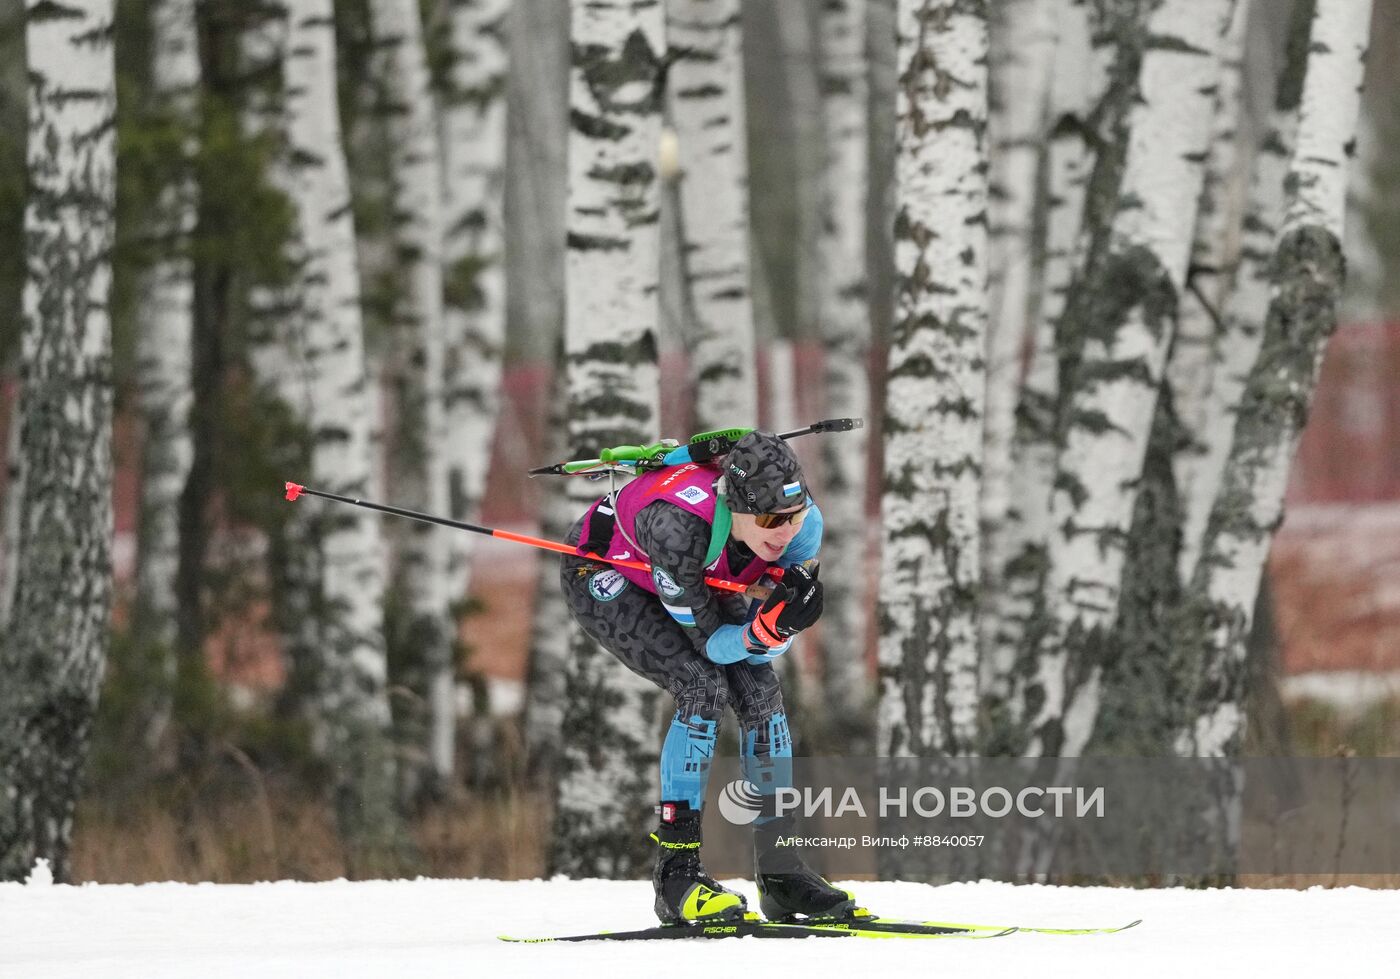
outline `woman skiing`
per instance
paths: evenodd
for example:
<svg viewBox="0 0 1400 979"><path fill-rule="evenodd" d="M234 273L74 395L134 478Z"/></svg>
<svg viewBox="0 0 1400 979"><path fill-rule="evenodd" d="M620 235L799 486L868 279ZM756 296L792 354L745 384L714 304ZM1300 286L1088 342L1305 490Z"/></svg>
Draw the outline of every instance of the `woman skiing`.
<svg viewBox="0 0 1400 979"><path fill-rule="evenodd" d="M598 500L571 529L567 541L584 554L651 562L652 572L619 568L568 555L562 560L561 579L570 612L584 630L628 668L671 693L677 706L660 753L660 823L652 838L658 844L653 876L656 914L666 925L738 916L746 911L745 897L720 887L700 862L702 806L718 729L726 706L732 707L741 725L740 749L743 774L769 802L780 787L790 786L792 748L780 683L771 661L789 650L794 636L815 623L822 612L822 587L814 567L822 536L822 519L792 448L774 434L755 431L744 435L718 465L693 463L642 474L618 492ZM769 804L755 823L755 874L763 915L770 919L843 916L856 906L851 894L833 887L809 868L795 850L777 842L792 833L792 817L775 817ZM773 568L783 569L781 579L761 607L738 594L713 592L702 580L709 573L748 585Z"/></svg>

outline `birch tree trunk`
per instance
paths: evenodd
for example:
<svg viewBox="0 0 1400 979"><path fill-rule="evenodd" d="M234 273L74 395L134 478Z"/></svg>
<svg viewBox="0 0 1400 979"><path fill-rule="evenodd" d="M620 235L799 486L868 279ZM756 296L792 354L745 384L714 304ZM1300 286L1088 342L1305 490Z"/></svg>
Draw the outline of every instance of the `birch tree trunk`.
<svg viewBox="0 0 1400 979"><path fill-rule="evenodd" d="M151 11L152 94L158 110L183 134L181 175L161 190L151 233L160 243L160 256L146 275L144 306L150 313L143 318L137 340L138 407L142 424L142 453L133 633L159 655L161 683L147 693L150 714L144 731L147 746L154 748L162 742L171 719L178 633L179 505L194 454L190 424L194 283L190 241L197 219L198 191L192 169L198 148L200 66L194 0L160 0Z"/></svg>
<svg viewBox="0 0 1400 979"><path fill-rule="evenodd" d="M665 0L667 43L674 54L667 78L670 121L677 135L681 170L679 187L683 234L682 261L689 293L694 335L689 347L690 368L695 390L695 426L701 431L752 423L757 417L754 324L749 258L747 133L739 0Z"/></svg>
<svg viewBox="0 0 1400 979"><path fill-rule="evenodd" d="M219 580L213 554L217 531L217 497L221 489L219 459L234 409L224 401L234 357L229 348L245 295L241 263L255 250L240 243L237 248L196 248L193 255L193 303L190 425L192 448L188 474L178 505L179 548L176 587L178 602L177 691L205 688L212 681L204 655L207 638L216 630L222 617L215 595ZM196 3L195 11L201 47L201 88L213 97L202 104L216 111L201 113L201 157L206 160L260 158L246 139L228 139L235 107L250 95L254 82L241 71L242 44L248 19L242 8ZM194 241L233 245L246 232L256 232L251 221L239 228L240 236L228 235L228 229L237 225L237 204L226 195L198 194ZM211 733L196 721L197 698L176 698L172 709L179 725L178 757L191 758L207 752ZM252 238L271 252L283 248L284 227ZM247 182L251 193L263 197L266 183L260 171Z"/></svg>
<svg viewBox="0 0 1400 979"><path fill-rule="evenodd" d="M1302 92L1296 146L1286 181L1286 208L1272 263L1273 283L1259 359L1251 371L1239 404L1235 435L1222 487L1213 507L1202 551L1184 607L1183 634L1194 654L1195 679L1176 744L1180 753L1215 757L1237 753L1243 740L1246 650L1255 600L1272 536L1282 520L1288 472L1308 412L1326 344L1334 329L1345 268L1341 247L1348 165L1354 150L1360 87L1371 14L1370 0L1316 0Z"/></svg>
<svg viewBox="0 0 1400 979"><path fill-rule="evenodd" d="M1400 308L1400 228L1400 193L1396 193L1398 168L1392 148L1400 134L1400 102L1396 101L1394 68L1400 48L1400 11L1390 4L1375 8L1358 130L1356 162L1352 166L1352 181L1349 193L1348 240L1344 242L1344 254L1348 255L1347 294L1341 318L1350 323L1377 315L1380 310L1392 312Z"/></svg>
<svg viewBox="0 0 1400 979"><path fill-rule="evenodd" d="M29 82L28 201L25 213L26 274L20 344L22 386L17 407L23 478L18 491L17 575L0 665L0 880L23 880L38 857L49 860L57 880L68 881L72 822L108 645L111 585L112 390L109 303L115 186L115 83L111 34L113 11L110 1L68 6L34 0L27 3L27 62Z"/></svg>
<svg viewBox="0 0 1400 979"><path fill-rule="evenodd" d="M1116 199L1126 144L1126 116L1136 88L1137 53L1117 32L1091 24L1088 0L1060 0L1050 99L1050 141L1046 151L1046 233L1042 289L1028 372L1020 390L1016 416L1007 514L1000 524L991 526L984 543L991 592L984 606L983 639L985 652L982 676L991 720L989 750L1016 752L1004 739L1019 723L1025 705L1020 701L1027 672L1035 667L1027 635L1044 616L1043 584L1050 525L1049 501L1055 462L1055 422L1059 393L1060 356L1058 340L1072 284L1084 273L1089 249L1080 243L1097 231L1088 220L1105 208L1099 201Z"/></svg>
<svg viewBox="0 0 1400 979"><path fill-rule="evenodd" d="M27 87L22 26L25 11L21 4L10 4L0 9L0 89L0 123L11 136L0 141L0 168L10 175L7 190L0 190L0 235L12 242L22 239L25 138L23 130L27 112ZM8 619L16 576L18 511L22 473L18 452L19 424L16 408L18 391L17 386L9 392L10 401L3 433L4 461L7 476L6 491L0 495L0 633ZM23 249L11 248L0 263L0 307L9 311L17 327L18 317L13 315L22 308ZM0 343L0 373L12 381L18 374L18 329L13 327Z"/></svg>
<svg viewBox="0 0 1400 979"><path fill-rule="evenodd" d="M661 4L635 5L617 0L573 0L571 34L572 51L566 273L566 328L568 429L573 457L588 457L613 444L642 444L655 438L658 397L657 343L659 254L657 153L661 127L664 39ZM550 867L572 876L633 877L649 864L650 848L636 821L648 817L656 801L662 694L573 627ZM603 488L585 479L568 484L578 514Z"/></svg>
<svg viewBox="0 0 1400 979"><path fill-rule="evenodd" d="M476 521L484 491L498 416L506 324L504 217L508 51L506 30L510 0L459 0L448 12L448 71L440 121L444 217L444 395L445 437L442 446L448 486L448 513L456 520ZM443 610L455 640L461 636L476 535L451 532L444 537L447 550L447 607ZM455 736L455 673L445 673L441 689L435 687L431 753L437 771L451 773ZM496 753L489 712L482 712L471 723L471 758L488 759Z"/></svg>
<svg viewBox="0 0 1400 979"><path fill-rule="evenodd" d="M20 448L21 423L18 413L18 398L8 416L5 437L5 463L7 476L6 489L0 514L4 522L0 526L0 630L6 629L12 609L15 586L18 575L20 502L23 497L24 466Z"/></svg>
<svg viewBox="0 0 1400 979"><path fill-rule="evenodd" d="M377 69L385 101L382 109L389 136L392 230L402 284L392 311L392 357L397 391L397 429L392 440L397 499L410 509L443 514L449 508L446 444L448 433L444 406L445 352L443 272L443 187L434 103L417 0L370 0L370 22L377 52ZM455 640L448 604L462 596L449 593L447 534L441 527L412 521L397 532L396 599L402 619L391 642L405 668L404 685L415 695L395 705L401 738L410 746L401 774L407 796L438 791L453 772L455 734Z"/></svg>
<svg viewBox="0 0 1400 979"><path fill-rule="evenodd" d="M1238 406L1248 376L1258 358L1274 275L1272 263L1284 210L1284 189L1299 126L1298 111L1306 72L1313 0L1300 0L1294 6L1286 50L1265 132L1253 159L1242 229L1239 264L1232 289L1226 299L1220 333L1210 368L1211 382L1200 430L1207 437L1191 469L1186 493L1180 568L1183 581L1190 582L1198 564L1209 515L1219 493L1234 438Z"/></svg>
<svg viewBox="0 0 1400 979"><path fill-rule="evenodd" d="M562 459L569 454L566 407L567 379L563 332L565 313L565 204L567 163L569 62L567 17L562 25L550 19L560 8L518 3L513 8L511 95L512 126L509 169L517 196L509 244L513 250L509 267L512 280L529 286L510 290L511 321L523 323L528 333L550 339L539 349L551 357L553 372L547 433L541 444L541 458ZM532 618L524 729L530 767L538 786L553 789L562 733L569 646L568 613L559 586L557 562L541 560ZM567 497L568 482L561 480L542 486L541 534L560 541L576 514Z"/></svg>
<svg viewBox="0 0 1400 979"><path fill-rule="evenodd" d="M782 334L796 339L815 336L823 287L820 247L826 135L822 129L822 95L817 68L818 47L812 3L773 4L786 107L790 114L793 159L789 165L793 185L790 198L796 210L791 219L796 240L787 243L792 264L792 287L795 294L789 298L778 294L778 321L784 327ZM791 319L783 323L782 309L786 306L791 309Z"/></svg>
<svg viewBox="0 0 1400 979"><path fill-rule="evenodd" d="M254 366L306 433L310 484L356 498L370 494L372 401L368 387L348 174L341 136L336 80L336 50L331 0L299 0L274 8L285 30L285 52L279 52L282 84L280 127L286 145L270 176L293 205L296 229L289 258L293 276L283 296L267 297L265 344L254 352ZM285 650L308 680L314 728L335 774L336 812L352 875L362 877L392 875L411 868L411 847L397 804L397 784L387 691L387 660L383 629L385 581L379 520L367 513L306 499L299 502L286 530L287 545L278 566Z"/></svg>
<svg viewBox="0 0 1400 979"><path fill-rule="evenodd" d="M1056 42L1056 0L1017 0L1000 5L995 23L1003 26L993 31L992 108L989 123L992 147L988 250L990 306L982 495L983 537L989 542L999 537L1011 500L1010 487L1015 414L1020 387L1022 349L1034 315L1032 242L1038 167L1047 114L1051 64ZM999 564L994 561L984 564L984 587L988 596L1000 592ZM1070 74L1082 78L1082 66L1063 66Z"/></svg>
<svg viewBox="0 0 1400 979"><path fill-rule="evenodd" d="M443 249L445 268L445 410L447 438L443 446L449 490L449 513L456 520L474 521L479 513L500 406L500 390L506 323L504 213L506 146L506 80L508 61L506 26L511 0L458 0L450 6L450 85L441 114L441 144L445 209ZM448 534L449 602L455 604L467 595L473 534ZM436 729L438 736L451 733L450 724Z"/></svg>
<svg viewBox="0 0 1400 979"><path fill-rule="evenodd" d="M821 92L827 144L822 242L823 292L820 324L824 356L825 414L832 417L868 417L870 413L869 365L871 330L867 268L866 223L869 200L869 88L866 50L867 12L865 0L832 0L823 5L820 23L822 46ZM869 738L871 684L866 670L866 498L869 445L865 428L819 442L823 487L822 508L825 518L821 561L832 571L825 576L826 604L822 622L821 710L816 714L846 746Z"/></svg>
<svg viewBox="0 0 1400 979"><path fill-rule="evenodd" d="M1189 499L1198 464L1213 432L1207 427L1207 409L1219 339L1217 321L1235 274L1241 213L1230 198L1235 173L1242 163L1238 133L1243 107L1244 35L1251 5L1249 0L1236 0L1230 28L1222 45L1220 79L1215 104L1214 119L1192 249L1187 292L1183 295L1176 333L1165 375L1182 436L1182 445L1173 452L1174 480L1183 500ZM1182 576L1185 580L1190 568L1182 561Z"/></svg>
<svg viewBox="0 0 1400 979"><path fill-rule="evenodd" d="M553 785L559 757L566 706L566 682L569 671L570 633L562 624L569 622L569 612L559 585L559 567L555 560L541 559L537 571L528 660L523 728L529 769L540 785ZM569 454L566 411L567 378L561 338L555 358L543 459L563 459ZM562 541L576 515L568 494L568 483L560 479L542 485L541 534L547 540Z"/></svg>
<svg viewBox="0 0 1400 979"><path fill-rule="evenodd" d="M880 594L878 751L889 756L946 756L971 750L976 732L979 484L982 444L986 323L987 4L957 0L901 0L898 10L896 301L886 390L882 568Z"/></svg>
<svg viewBox="0 0 1400 979"><path fill-rule="evenodd" d="M782 431L795 425L800 416L799 397L800 378L798 368L797 345L790 339L776 339L764 347L767 353L766 390L762 427L767 430ZM805 663L798 657L781 656L772 665L781 682L785 704L797 707L798 718L791 728L795 741L806 744L817 727L810 719L821 708L814 698L815 693L804 674ZM822 554L825 563L827 538L823 531ZM826 617L825 612L822 619L824 636Z"/></svg>
<svg viewBox="0 0 1400 979"><path fill-rule="evenodd" d="M1061 424L1061 444L1051 502L1052 532L1049 543L1047 585L1051 629L1040 648L1036 682L1027 695L1036 699L1030 746L1032 754L1077 756L1091 736L1098 711L1099 681L1119 600L1125 547L1174 320L1185 279L1209 133L1219 46L1229 15L1230 0L1163 0L1147 20L1150 40L1143 57L1139 101L1132 113L1130 142L1119 205L1100 273L1086 283L1092 314Z"/></svg>
<svg viewBox="0 0 1400 979"><path fill-rule="evenodd" d="M1101 678L1101 697L1091 753L1155 755L1170 751L1173 672L1177 665L1169 612L1180 604L1182 588L1179 572L1184 488L1204 412L1220 281L1233 246L1240 209L1227 196L1236 161L1234 132L1240 116L1244 4L1236 2L1220 51L1219 83L1212 98L1212 128L1208 143L1185 287L1179 298L1175 335L1170 343L1164 379L1150 428L1124 553L1121 594L1110 646L1124 652L1110 658Z"/></svg>

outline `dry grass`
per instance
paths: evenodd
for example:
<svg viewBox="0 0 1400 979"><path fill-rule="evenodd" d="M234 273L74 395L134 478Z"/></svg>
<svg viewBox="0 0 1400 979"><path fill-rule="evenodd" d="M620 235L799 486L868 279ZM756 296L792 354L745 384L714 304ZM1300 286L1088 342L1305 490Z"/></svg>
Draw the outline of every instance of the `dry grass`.
<svg viewBox="0 0 1400 979"><path fill-rule="evenodd" d="M328 809L302 793L270 790L265 799L250 796L200 804L183 815L147 797L122 814L89 806L80 809L73 846L73 880L105 883L141 883L159 881L247 883L263 880L332 880L348 874ZM426 877L522 879L544 876L549 817L546 793L534 790L493 797L471 797L435 806L412 822L412 830L420 851ZM1236 886L1257 889L1297 889L1352 886L1376 889L1400 889L1400 875L1365 874L1277 875L1239 875ZM872 873L842 876L875 879Z"/></svg>
<svg viewBox="0 0 1400 979"><path fill-rule="evenodd" d="M348 875L330 809L306 793L271 786L265 792L205 801L182 808L147 796L122 806L83 804L76 820L72 854L73 880L104 883L142 883L160 881L247 883L263 880L330 880ZM469 798L435 807L410 823L422 857L422 873L434 877L487 877L509 879L542 875L549 817L539 793L514 793L495 798Z"/></svg>
<svg viewBox="0 0 1400 979"><path fill-rule="evenodd" d="M91 796L79 806L72 852L73 878L78 881L137 883L168 880L243 883L261 880L328 880L349 875L330 809L322 799L288 774L265 775L241 752L228 752L233 762L205 780L151 791L108 791L105 797ZM421 856L421 872L430 877L516 879L544 876L550 824L549 792L516 786L486 793L467 793L429 808L412 820L410 827ZM1400 701L1390 701L1352 718L1312 703L1289 704L1289 717L1299 755L1330 755L1344 749L1375 756L1400 755ZM1237 877L1239 887L1296 889L1348 886L1400 890L1400 874L1250 874ZM519 776L518 750L506 753L503 775L508 783ZM868 867L851 868L843 876L874 879ZM716 840L728 829L721 825L713 830Z"/></svg>
<svg viewBox="0 0 1400 979"><path fill-rule="evenodd" d="M509 794L498 798L468 800L462 805L437 807L417 821L414 829L429 875L447 877L482 877L500 879L519 879L541 877L545 872L546 841L550 830L550 815L546 792L534 790Z"/></svg>
<svg viewBox="0 0 1400 979"><path fill-rule="evenodd" d="M1237 886L1242 888L1263 889L1281 889L1304 890L1314 887L1332 888L1339 887L1358 887L1372 889L1400 889L1400 874L1385 874L1263 875L1241 875L1237 876Z"/></svg>

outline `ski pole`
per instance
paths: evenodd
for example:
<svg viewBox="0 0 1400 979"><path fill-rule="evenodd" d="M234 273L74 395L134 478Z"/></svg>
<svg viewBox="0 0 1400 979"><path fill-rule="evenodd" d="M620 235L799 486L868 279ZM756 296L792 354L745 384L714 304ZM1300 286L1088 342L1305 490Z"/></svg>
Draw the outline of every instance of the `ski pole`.
<svg viewBox="0 0 1400 979"><path fill-rule="evenodd" d="M315 490L293 482L285 482L286 500L294 501L303 494L455 529L463 530L559 553L607 563L612 565L651 573L653 567L645 562L604 557L591 552L581 555L570 545L503 530L486 527L398 507L348 497ZM731 592L742 593L753 599L766 599L771 592L771 588L759 584L747 585L725 579L707 576L704 580L708 586ZM773 573L781 569L769 569L769 577L782 577Z"/></svg>

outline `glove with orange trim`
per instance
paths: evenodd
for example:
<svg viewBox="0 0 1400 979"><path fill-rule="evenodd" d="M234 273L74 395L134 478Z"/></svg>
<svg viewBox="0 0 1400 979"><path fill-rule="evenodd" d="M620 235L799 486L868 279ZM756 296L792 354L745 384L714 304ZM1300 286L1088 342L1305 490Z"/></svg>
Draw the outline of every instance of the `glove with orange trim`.
<svg viewBox="0 0 1400 979"><path fill-rule="evenodd" d="M775 584L772 592L745 630L745 643L756 653L773 655L778 646L785 647L794 635L815 624L823 611L823 586L817 579L817 569L798 564L785 570L783 578Z"/></svg>

